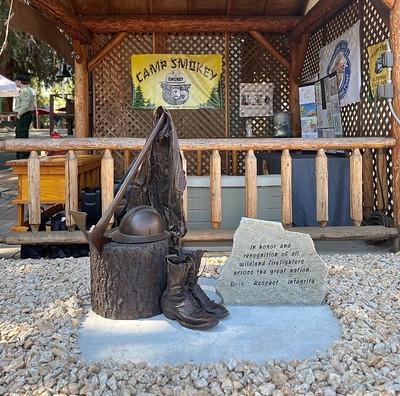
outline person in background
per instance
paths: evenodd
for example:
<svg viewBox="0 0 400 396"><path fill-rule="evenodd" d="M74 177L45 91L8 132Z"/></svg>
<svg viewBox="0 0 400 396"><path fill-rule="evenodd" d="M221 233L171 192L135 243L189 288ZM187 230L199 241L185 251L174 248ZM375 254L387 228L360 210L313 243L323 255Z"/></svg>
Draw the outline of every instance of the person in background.
<svg viewBox="0 0 400 396"><path fill-rule="evenodd" d="M19 93L16 101L16 105L14 111L17 113L16 128L15 130L16 138L29 138L29 131L30 125L32 121L32 112L34 109L34 97L33 90L29 86L29 80L28 76L23 74L16 75L16 85L19 89ZM16 159L24 159L29 157L29 152L16 152Z"/></svg>

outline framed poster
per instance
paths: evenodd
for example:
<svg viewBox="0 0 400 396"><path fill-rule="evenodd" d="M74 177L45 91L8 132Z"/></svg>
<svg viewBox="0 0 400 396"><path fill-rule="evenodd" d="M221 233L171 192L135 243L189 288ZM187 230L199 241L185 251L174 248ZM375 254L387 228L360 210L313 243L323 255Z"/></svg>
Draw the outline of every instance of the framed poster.
<svg viewBox="0 0 400 396"><path fill-rule="evenodd" d="M240 117L263 116L273 116L273 94L274 84L270 83L240 83L240 104L239 113Z"/></svg>

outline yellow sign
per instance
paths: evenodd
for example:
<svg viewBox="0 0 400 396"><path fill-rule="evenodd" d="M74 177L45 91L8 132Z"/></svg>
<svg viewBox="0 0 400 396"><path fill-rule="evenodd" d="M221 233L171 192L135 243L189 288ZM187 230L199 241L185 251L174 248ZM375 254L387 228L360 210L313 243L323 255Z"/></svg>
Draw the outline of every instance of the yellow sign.
<svg viewBox="0 0 400 396"><path fill-rule="evenodd" d="M221 108L222 60L221 54L204 55L172 54L142 54L131 56L131 68L133 84L133 108L151 108L162 106L167 108L178 109Z"/></svg>
<svg viewBox="0 0 400 396"><path fill-rule="evenodd" d="M386 41L380 42L367 48L368 52L369 60L369 71L370 93L371 98L375 98L378 85L382 85L385 84L387 76L387 69L383 68L382 61L382 56L386 49Z"/></svg>

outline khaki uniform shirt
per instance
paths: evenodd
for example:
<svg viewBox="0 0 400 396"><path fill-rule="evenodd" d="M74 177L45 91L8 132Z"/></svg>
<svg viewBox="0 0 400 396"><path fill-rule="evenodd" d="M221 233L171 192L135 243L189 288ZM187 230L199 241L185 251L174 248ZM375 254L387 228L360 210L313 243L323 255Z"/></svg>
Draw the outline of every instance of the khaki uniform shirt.
<svg viewBox="0 0 400 396"><path fill-rule="evenodd" d="M18 117L25 113L34 110L34 96L32 91L30 87L27 86L20 89L18 96L16 100L16 105L14 111L18 113Z"/></svg>

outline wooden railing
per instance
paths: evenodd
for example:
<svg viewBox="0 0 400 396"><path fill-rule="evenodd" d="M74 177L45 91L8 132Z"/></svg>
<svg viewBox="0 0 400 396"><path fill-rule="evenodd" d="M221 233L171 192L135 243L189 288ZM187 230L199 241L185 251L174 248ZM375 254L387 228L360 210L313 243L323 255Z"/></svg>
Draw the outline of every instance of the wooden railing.
<svg viewBox="0 0 400 396"><path fill-rule="evenodd" d="M387 188L386 155L385 150L395 146L395 138L375 138L362 138L318 139L311 140L295 139L182 139L180 143L184 169L186 168L185 152L196 152L201 167L201 159L203 152L208 151L210 155L210 202L211 216L210 221L212 228L219 229L222 222L221 151L230 151L234 160L239 152L246 152L245 165L245 215L249 217L257 217L257 164L254 152L260 150L282 151L281 158L281 221L286 227L292 224L292 165L291 150L317 150L315 171L316 175L316 218L322 228L328 223L328 169L325 151L331 149L348 150L350 161L350 216L355 226L360 226L363 218L363 210L372 209L374 202L372 149L377 150L378 172L382 182L378 184L378 205L384 206L387 198ZM29 223L33 231L37 231L40 223L40 207L39 194L40 164L37 150L53 151L68 150L65 166L65 196L66 224L70 231L76 228L70 210L78 210L78 163L75 151L89 150L104 151L101 163L101 184L103 213L112 200L114 191L114 160L112 154L113 150L122 150L124 154L124 167L127 168L131 159L131 152L141 150L145 139L125 138L67 138L65 139L16 139L0 141L0 151L31 151L28 163L28 177ZM184 195L184 209L187 215L187 191Z"/></svg>

